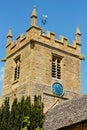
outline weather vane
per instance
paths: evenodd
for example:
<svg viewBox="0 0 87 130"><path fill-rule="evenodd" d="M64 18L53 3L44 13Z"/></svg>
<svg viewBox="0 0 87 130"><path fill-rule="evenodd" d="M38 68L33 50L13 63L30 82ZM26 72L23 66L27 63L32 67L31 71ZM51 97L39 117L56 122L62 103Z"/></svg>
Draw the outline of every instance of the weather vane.
<svg viewBox="0 0 87 130"><path fill-rule="evenodd" d="M41 21L44 26L47 22L47 20L48 16L46 15L42 15L43 17Z"/></svg>
<svg viewBox="0 0 87 130"><path fill-rule="evenodd" d="M47 18L49 17L47 15L42 15L41 23L43 24L43 28L44 28L47 22ZM42 33L45 34L45 31ZM43 29L44 30L44 29Z"/></svg>

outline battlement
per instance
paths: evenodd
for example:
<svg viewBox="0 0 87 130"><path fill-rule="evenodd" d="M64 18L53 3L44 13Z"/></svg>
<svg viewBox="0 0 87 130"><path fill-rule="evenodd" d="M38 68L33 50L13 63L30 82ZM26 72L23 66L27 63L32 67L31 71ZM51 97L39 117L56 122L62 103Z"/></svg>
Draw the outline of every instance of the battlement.
<svg viewBox="0 0 87 130"><path fill-rule="evenodd" d="M23 35L25 34L22 34L16 38L16 42L13 42L13 41L11 38L10 41L8 41L6 48L7 48L7 52L6 57L8 57L13 54L20 50L22 48L26 46L31 43L31 41L35 42L37 44L38 42L43 45L45 46L49 46L48 47L57 49L61 51L67 52L71 54L76 55L76 57L79 57L80 59L84 59L83 58L80 53L80 46L82 45L75 40L73 41L72 45L70 45L67 38L62 36L61 35L59 40L57 39L56 38L56 34L52 32L47 31L46 34L41 33L44 31L39 27L37 26L33 26L29 28L26 32L26 36Z"/></svg>
<svg viewBox="0 0 87 130"><path fill-rule="evenodd" d="M43 31L41 27L40 29L40 27L36 25L37 19L37 17L36 8L34 7L31 18L31 25L29 29L27 29L26 34L26 36L23 35L25 34L22 34L16 38L16 42L13 42L12 38L13 38L12 32L11 29L9 31L7 36L6 53L6 58L7 58L11 55L17 52L22 48L28 45L29 44L31 44L31 41L35 42L36 44L39 43L44 46L66 52L66 53L70 53L70 54L75 56L81 59L85 59L84 58L80 53L81 40L80 39L81 35L80 30L77 26L77 28L75 36L75 40L70 45L68 41L69 41L66 37L60 36L60 38L58 41L56 38L56 34L52 32L47 31L46 34L43 34Z"/></svg>

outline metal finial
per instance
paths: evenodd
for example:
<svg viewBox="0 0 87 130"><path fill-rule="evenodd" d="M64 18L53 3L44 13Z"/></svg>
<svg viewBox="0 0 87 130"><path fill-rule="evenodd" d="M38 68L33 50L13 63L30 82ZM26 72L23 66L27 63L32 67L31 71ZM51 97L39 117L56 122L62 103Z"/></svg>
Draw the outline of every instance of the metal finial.
<svg viewBox="0 0 87 130"><path fill-rule="evenodd" d="M41 21L41 22L44 26L47 22L47 20L48 16L46 15L42 15L43 17Z"/></svg>

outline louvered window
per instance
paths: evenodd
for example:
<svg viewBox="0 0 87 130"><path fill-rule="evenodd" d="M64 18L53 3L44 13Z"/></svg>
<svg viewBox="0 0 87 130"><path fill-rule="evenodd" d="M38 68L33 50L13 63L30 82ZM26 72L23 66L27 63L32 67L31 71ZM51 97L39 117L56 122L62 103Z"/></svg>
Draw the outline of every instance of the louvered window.
<svg viewBox="0 0 87 130"><path fill-rule="evenodd" d="M20 58L19 56L16 60L15 58L15 63L14 76L14 80L15 82L18 78L19 80L20 74Z"/></svg>
<svg viewBox="0 0 87 130"><path fill-rule="evenodd" d="M52 77L54 78L61 79L61 58L59 57L53 56L52 59Z"/></svg>

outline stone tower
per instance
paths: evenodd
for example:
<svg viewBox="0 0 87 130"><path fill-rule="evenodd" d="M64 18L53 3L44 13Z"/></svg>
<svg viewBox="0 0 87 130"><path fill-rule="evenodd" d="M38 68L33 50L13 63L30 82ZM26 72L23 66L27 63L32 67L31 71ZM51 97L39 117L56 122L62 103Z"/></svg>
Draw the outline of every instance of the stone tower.
<svg viewBox="0 0 87 130"><path fill-rule="evenodd" d="M68 40L68 39L62 36L61 36L59 40L56 39L56 37L55 33L51 32L47 32L46 35L43 35L43 30L36 24L37 20L37 17L36 8L34 7L31 17L31 24L30 28L26 30L26 35L25 37L22 33L21 35L17 37L16 42L15 44L12 39L13 35L12 34L12 30L10 29L7 36L6 51L6 58L4 59L5 63L4 74L4 80L2 94L2 101L3 101L5 97L10 97L10 101L11 103L16 96L20 101L20 97L30 95L32 99L35 94L37 95L41 95L44 103L45 108L45 112L50 109L54 107L55 105L64 100L73 98L81 94L81 76L80 61L85 58L81 55L80 51L81 45L80 40L81 34L79 28L77 28L75 36L75 40L73 41L72 45L69 45ZM54 83L57 83L62 86L62 94L60 89L58 88L52 88ZM61 95L57 95L58 91L60 91L59 94Z"/></svg>

